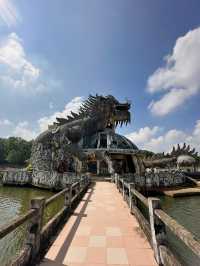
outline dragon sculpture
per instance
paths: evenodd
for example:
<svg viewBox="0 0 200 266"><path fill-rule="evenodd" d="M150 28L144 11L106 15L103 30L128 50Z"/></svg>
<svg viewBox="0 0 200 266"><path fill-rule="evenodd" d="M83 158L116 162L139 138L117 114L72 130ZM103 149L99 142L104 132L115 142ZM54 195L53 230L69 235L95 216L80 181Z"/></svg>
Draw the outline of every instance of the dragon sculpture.
<svg viewBox="0 0 200 266"><path fill-rule="evenodd" d="M155 154L151 156L147 156L147 157L143 159L144 165L147 167L154 167L159 166L163 167L169 164L169 165L172 164L177 161L177 158L182 155L188 155L192 157L194 157L198 156L198 152L196 152L195 148L191 149L190 145L186 145L186 143L185 142L182 146L182 148L180 144L177 145L177 149L174 145L171 152L166 154L162 153Z"/></svg>
<svg viewBox="0 0 200 266"><path fill-rule="evenodd" d="M81 161L86 160L87 155L83 153L82 144L84 137L89 137L98 132L103 131L108 128L111 130L115 130L118 125L126 124L130 122L130 103L121 103L112 96L111 95L105 96L107 97L97 95L95 96L90 95L89 97L81 106L78 113L73 112L65 118L57 118L57 121L52 125L48 127L50 128L37 137L33 145L31 161L33 167L33 171L55 171L62 172L66 171L65 167L67 163L71 165L74 157Z"/></svg>
<svg viewBox="0 0 200 266"><path fill-rule="evenodd" d="M198 156L198 152L196 152L195 148L191 149L190 145L186 145L186 144L185 142L181 148L180 144L177 145L177 149L174 145L172 150L171 153L166 154L166 156L172 156L170 157L176 156L176 157L180 155L189 155L194 157Z"/></svg>

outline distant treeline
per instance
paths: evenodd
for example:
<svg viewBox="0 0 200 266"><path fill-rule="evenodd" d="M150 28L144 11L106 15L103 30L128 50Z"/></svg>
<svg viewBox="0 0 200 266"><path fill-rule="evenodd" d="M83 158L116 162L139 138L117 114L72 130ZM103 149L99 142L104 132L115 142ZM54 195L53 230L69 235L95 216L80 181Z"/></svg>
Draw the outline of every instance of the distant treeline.
<svg viewBox="0 0 200 266"><path fill-rule="evenodd" d="M3 139L5 138L0 138L0 164L5 164L22 165L24 164L26 160L30 158L32 145L33 142L31 141L27 141L21 138L15 137L9 137L11 138Z"/></svg>

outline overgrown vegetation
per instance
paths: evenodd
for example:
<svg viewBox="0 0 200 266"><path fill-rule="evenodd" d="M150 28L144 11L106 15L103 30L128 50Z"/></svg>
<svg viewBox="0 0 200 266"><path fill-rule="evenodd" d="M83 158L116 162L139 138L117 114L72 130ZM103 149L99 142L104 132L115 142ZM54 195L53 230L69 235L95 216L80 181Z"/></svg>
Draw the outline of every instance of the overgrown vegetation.
<svg viewBox="0 0 200 266"><path fill-rule="evenodd" d="M0 138L0 164L6 164L19 165L23 165L27 159L28 160L30 158L32 145L32 141L27 141L21 138L15 137L11 137L6 139Z"/></svg>
<svg viewBox="0 0 200 266"><path fill-rule="evenodd" d="M142 150L143 154L143 159L147 157L150 157L154 155L155 153L151 151L147 150Z"/></svg>

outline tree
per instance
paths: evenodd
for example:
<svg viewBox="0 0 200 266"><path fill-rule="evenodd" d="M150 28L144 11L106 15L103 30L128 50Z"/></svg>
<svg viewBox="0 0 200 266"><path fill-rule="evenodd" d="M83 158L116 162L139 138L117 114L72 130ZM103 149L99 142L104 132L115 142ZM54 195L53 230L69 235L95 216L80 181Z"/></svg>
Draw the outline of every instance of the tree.
<svg viewBox="0 0 200 266"><path fill-rule="evenodd" d="M0 139L0 163L6 162L5 161L5 141L2 139Z"/></svg>
<svg viewBox="0 0 200 266"><path fill-rule="evenodd" d="M7 139L0 139L0 163L9 162L7 163L14 164L24 164L26 160L30 158L31 155L32 141L27 141L21 138L13 137L11 137Z"/></svg>
<svg viewBox="0 0 200 266"><path fill-rule="evenodd" d="M19 164L23 163L23 160L22 160L20 151L12 150L10 151L9 152L7 158L6 158L8 163L13 164Z"/></svg>

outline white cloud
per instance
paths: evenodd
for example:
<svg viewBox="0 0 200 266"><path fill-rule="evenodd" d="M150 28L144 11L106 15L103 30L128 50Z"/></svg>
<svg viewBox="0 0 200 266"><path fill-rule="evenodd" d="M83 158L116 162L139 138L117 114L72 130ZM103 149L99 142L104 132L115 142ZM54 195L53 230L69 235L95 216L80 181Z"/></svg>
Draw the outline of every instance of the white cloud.
<svg viewBox="0 0 200 266"><path fill-rule="evenodd" d="M4 120L0 120L0 126L11 126L12 124L12 122L11 121L7 119L2 119Z"/></svg>
<svg viewBox="0 0 200 266"><path fill-rule="evenodd" d="M22 138L26 140L30 140L34 139L42 132L48 129L48 125L52 124L56 121L56 117L61 117L66 118L67 115L70 115L71 111L76 112L77 112L84 98L80 97L75 97L69 102L65 105L64 110L60 112L56 112L49 116L43 117L36 121L36 125L33 129L33 123L30 124L28 121L23 121L16 123L13 122L7 119L4 119L0 120L0 137L11 136L21 137ZM6 133L2 133L6 131Z"/></svg>
<svg viewBox="0 0 200 266"><path fill-rule="evenodd" d="M1 21L9 27L14 26L19 22L21 21L21 18L16 8L13 4L11 0L0 0L0 21Z"/></svg>
<svg viewBox="0 0 200 266"><path fill-rule="evenodd" d="M37 135L37 133L31 129L29 123L26 121L22 121L24 122L19 122L14 129L12 133L12 136L20 137L27 140L31 140L35 138Z"/></svg>
<svg viewBox="0 0 200 266"><path fill-rule="evenodd" d="M42 132L48 129L48 125L52 124L56 121L56 117L61 117L66 118L67 115L70 115L71 111L76 112L77 112L84 98L80 97L76 97L66 104L64 110L60 112L56 112L49 116L43 117L38 120L36 128L33 129L27 121L19 122L15 127L13 123L13 128L11 131L10 136L14 136L21 137L27 140L31 140L35 138Z"/></svg>
<svg viewBox="0 0 200 266"><path fill-rule="evenodd" d="M0 49L0 61L2 72L0 79L1 79L1 82L9 87L20 90L26 90L30 88L30 86L37 85L36 82L38 81L40 74L40 69L35 66L28 60L22 45L22 41L15 33L11 33L1 44Z"/></svg>
<svg viewBox="0 0 200 266"><path fill-rule="evenodd" d="M66 104L64 110L60 112L58 111L49 116L46 116L39 119L38 122L40 131L43 131L48 129L48 125L50 125L54 123L52 122L56 122L56 117L65 118L68 116L66 115L70 115L71 111L76 112L77 112L83 100L83 98L81 97L75 97L75 98L70 101L70 102Z"/></svg>
<svg viewBox="0 0 200 266"><path fill-rule="evenodd" d="M127 135L128 138L135 141L133 142L137 144L142 144L147 142L160 130L159 127L156 126L152 128L147 127L141 128L140 128L138 132L133 132Z"/></svg>
<svg viewBox="0 0 200 266"><path fill-rule="evenodd" d="M200 91L200 48L200 27L188 32L186 35L177 39L175 45L171 54L165 57L165 66L159 68L148 78L147 88L150 93L163 92L165 93L160 100L152 101L149 107L152 113L159 116L163 116L173 111L191 97L196 94Z"/></svg>
<svg viewBox="0 0 200 266"><path fill-rule="evenodd" d="M126 135L127 139L128 138L137 145L141 149L145 149L150 150L154 152L167 152L171 150L173 145L177 145L179 142L180 144L185 142L196 148L196 150L200 152L200 120L197 120L194 128L191 133L192 134L189 134L181 130L173 129L170 130L164 133L165 134L160 134L161 131L162 133L162 129L158 127L152 127L154 128L146 127L142 128L137 131L131 133Z"/></svg>
<svg viewBox="0 0 200 266"><path fill-rule="evenodd" d="M196 123L195 127L193 131L192 135L187 136L186 141L188 143L192 145L197 148L197 149L200 153L200 120L197 120Z"/></svg>
<svg viewBox="0 0 200 266"><path fill-rule="evenodd" d="M18 37L16 33L12 33L5 38L5 39L1 41L0 46L0 72L1 70L0 82L3 88L17 90L15 91L28 94L31 93L40 93L48 91L52 88L56 88L59 86L59 82L50 78L50 75L45 74L45 70L31 62L26 53L23 45L23 41Z"/></svg>

